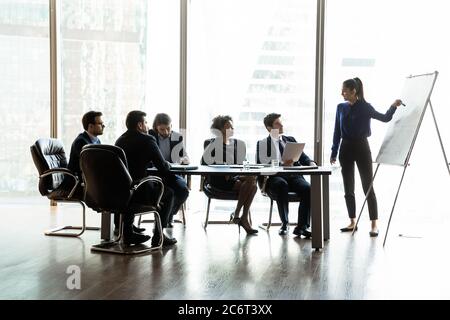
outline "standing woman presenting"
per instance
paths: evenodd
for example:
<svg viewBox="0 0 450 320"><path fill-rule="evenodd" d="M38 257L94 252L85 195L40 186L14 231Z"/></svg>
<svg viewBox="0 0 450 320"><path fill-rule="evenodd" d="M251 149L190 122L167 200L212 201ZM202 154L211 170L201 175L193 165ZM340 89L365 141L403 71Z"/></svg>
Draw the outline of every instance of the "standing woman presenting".
<svg viewBox="0 0 450 320"><path fill-rule="evenodd" d="M339 161L341 165L347 210L350 220L350 224L346 227L340 229L343 232L353 231L355 227L356 207L354 190L355 186L354 174L355 162L357 164L364 192L366 194L370 187L373 175L372 160L370 148L367 138L371 135L370 122L372 118L384 122L388 122L392 119L397 107L401 105L403 101L396 99L385 114L379 113L364 99L363 84L359 78L353 78L343 82L342 91L342 96L346 102L337 105L335 125L330 163L334 165L339 149ZM367 197L371 227L370 236L374 237L378 236L377 221L378 217L377 202L373 187Z"/></svg>

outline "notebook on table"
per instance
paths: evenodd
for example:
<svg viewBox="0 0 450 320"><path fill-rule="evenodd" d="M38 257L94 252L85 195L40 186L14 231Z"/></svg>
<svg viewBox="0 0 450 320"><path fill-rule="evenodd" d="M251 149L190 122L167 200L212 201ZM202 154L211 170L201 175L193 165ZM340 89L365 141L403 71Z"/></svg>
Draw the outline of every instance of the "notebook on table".
<svg viewBox="0 0 450 320"><path fill-rule="evenodd" d="M271 165L269 164L248 164L247 168L248 167L250 169L260 169L265 167L269 167ZM228 167L233 168L243 168L246 166L242 165L231 165Z"/></svg>
<svg viewBox="0 0 450 320"><path fill-rule="evenodd" d="M194 170L198 169L198 166L194 165L189 165L175 164L171 164L171 169L182 170Z"/></svg>
<svg viewBox="0 0 450 320"><path fill-rule="evenodd" d="M310 166L291 166L283 167L283 170L305 170L314 169L318 169L318 166L316 165L312 165Z"/></svg>

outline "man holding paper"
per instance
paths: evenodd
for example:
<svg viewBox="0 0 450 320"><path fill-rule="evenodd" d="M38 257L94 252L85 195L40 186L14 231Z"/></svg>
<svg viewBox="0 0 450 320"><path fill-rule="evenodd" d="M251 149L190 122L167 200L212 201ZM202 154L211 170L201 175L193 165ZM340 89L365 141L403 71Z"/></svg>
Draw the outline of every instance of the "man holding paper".
<svg viewBox="0 0 450 320"><path fill-rule="evenodd" d="M265 190L272 197L276 200L280 217L282 224L278 234L283 235L287 235L289 227L289 209L288 192L295 192L301 199L298 211L298 221L293 233L297 236L311 237L310 224L310 184L300 175L287 177L273 176L266 181ZM283 157L284 152L287 143L295 143L296 141L294 137L282 135L284 132L280 114L272 113L264 117L264 125L269 132L269 136L257 142L256 162L265 164L277 162L284 166L306 166L317 165L304 153L296 157L295 150L297 147L297 153L302 146L294 146L292 156L295 158L289 158ZM262 181L259 181L261 187Z"/></svg>

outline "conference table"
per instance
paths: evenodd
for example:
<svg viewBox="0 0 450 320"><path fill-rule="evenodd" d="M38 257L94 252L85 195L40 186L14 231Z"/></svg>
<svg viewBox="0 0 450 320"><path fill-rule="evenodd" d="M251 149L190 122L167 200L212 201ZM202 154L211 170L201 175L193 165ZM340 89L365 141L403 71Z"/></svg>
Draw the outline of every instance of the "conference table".
<svg viewBox="0 0 450 320"><path fill-rule="evenodd" d="M324 247L324 240L330 239L329 214L329 177L331 174L331 170L323 167L317 167L313 168L307 167L264 167L256 165L242 166L244 165L220 165L208 166L204 165L192 167L188 166L176 165L171 168L171 171L176 174L191 175L230 175L253 176L285 176L298 175L311 176L311 216L312 248L318 250ZM102 217L102 227L105 226L106 233L102 233L102 239L110 239L111 222L103 219L109 220L109 214ZM150 175L152 169L148 170Z"/></svg>

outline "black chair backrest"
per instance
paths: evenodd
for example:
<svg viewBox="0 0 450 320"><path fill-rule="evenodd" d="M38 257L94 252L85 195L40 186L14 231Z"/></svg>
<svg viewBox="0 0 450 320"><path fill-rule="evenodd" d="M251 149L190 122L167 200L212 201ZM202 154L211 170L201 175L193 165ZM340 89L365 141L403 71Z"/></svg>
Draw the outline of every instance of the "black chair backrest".
<svg viewBox="0 0 450 320"><path fill-rule="evenodd" d="M60 140L51 138L42 138L38 140L30 147L33 161L40 175L49 169L60 168L67 168L67 160L63 144ZM39 180L39 190L41 195L45 196L52 190L56 189L61 184L64 179L64 174L54 174Z"/></svg>
<svg viewBox="0 0 450 320"><path fill-rule="evenodd" d="M83 147L80 156L80 167L82 172L85 185L85 203L91 208L99 212L103 211L118 212L127 208L132 194L131 188L132 184L132 179L128 171L126 157L124 152L121 148L111 145L99 144L95 145L91 144Z"/></svg>

